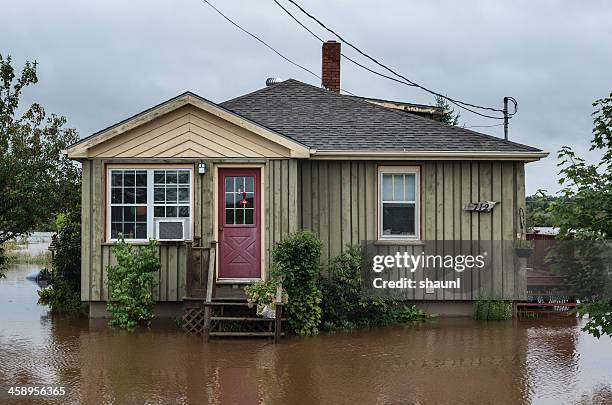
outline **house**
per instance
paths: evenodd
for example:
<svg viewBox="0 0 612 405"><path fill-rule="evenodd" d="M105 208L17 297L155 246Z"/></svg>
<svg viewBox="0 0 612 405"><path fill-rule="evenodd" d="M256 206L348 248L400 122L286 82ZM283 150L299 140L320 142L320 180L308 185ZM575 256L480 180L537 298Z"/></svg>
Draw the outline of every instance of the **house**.
<svg viewBox="0 0 612 405"><path fill-rule="evenodd" d="M144 243L150 238L158 239L162 266L155 294L160 312L173 313L191 288L187 276L189 248L195 245L207 247L217 240L218 250L213 264L217 286L237 286L267 277L271 262L271 247L286 236L305 228L313 231L323 240L323 265L349 245L369 240L386 249L419 252L424 240L511 241L522 237L519 216L525 206L525 164L548 155L539 149L449 125L422 116L440 116L433 107L340 95L340 45L329 41L323 47L323 88L289 79L218 104L188 91L77 142L66 151L69 157L82 162L82 299L91 303L91 316L101 316L108 296L106 266L115 260L110 249L121 232L133 243ZM412 291L409 299L435 306L437 312L459 313L472 310L468 305L480 295L512 300L525 298L525 273L518 271L512 258L498 257L491 275L469 278L460 291ZM491 212L465 211L466 203L497 201Z"/></svg>

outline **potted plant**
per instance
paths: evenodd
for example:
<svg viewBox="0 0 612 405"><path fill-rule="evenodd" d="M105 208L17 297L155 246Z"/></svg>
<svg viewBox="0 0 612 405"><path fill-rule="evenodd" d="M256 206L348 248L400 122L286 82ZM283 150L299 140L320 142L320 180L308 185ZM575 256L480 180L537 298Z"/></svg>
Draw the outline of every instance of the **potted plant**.
<svg viewBox="0 0 612 405"><path fill-rule="evenodd" d="M267 280L265 281L260 281L253 284L249 285L244 288L249 308L256 306L257 310L257 315L267 318L275 318L276 302L276 295L277 283L273 280ZM288 294L283 290L281 300L284 305L288 302Z"/></svg>
<svg viewBox="0 0 612 405"><path fill-rule="evenodd" d="M521 238L520 238L516 241L515 246L515 252L518 257L523 258L527 258L531 255L533 250L531 246L531 241L526 240Z"/></svg>

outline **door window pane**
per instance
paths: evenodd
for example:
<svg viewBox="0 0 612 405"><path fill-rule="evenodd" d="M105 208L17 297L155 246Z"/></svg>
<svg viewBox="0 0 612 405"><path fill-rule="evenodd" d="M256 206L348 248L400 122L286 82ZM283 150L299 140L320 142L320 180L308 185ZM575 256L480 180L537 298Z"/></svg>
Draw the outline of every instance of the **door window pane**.
<svg viewBox="0 0 612 405"><path fill-rule="evenodd" d="M242 209L236 209L235 212L235 224L244 224L244 210Z"/></svg>
<svg viewBox="0 0 612 405"><path fill-rule="evenodd" d="M254 224L254 209L246 209L245 212L245 224Z"/></svg>
<svg viewBox="0 0 612 405"><path fill-rule="evenodd" d="M234 209L227 208L226 211L226 222L225 220L226 225L230 225L235 223L234 220Z"/></svg>

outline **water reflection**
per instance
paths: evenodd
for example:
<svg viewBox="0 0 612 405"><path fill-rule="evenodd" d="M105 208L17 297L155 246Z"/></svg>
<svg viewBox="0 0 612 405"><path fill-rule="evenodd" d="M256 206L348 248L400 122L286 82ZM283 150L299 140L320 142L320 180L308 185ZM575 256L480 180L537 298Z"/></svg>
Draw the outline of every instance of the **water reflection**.
<svg viewBox="0 0 612 405"><path fill-rule="evenodd" d="M250 340L213 341L207 344L179 332L173 323L157 321L152 329L129 333L111 330L103 322L50 316L45 308L36 305L36 285L24 279L34 266L15 266L0 283L0 384L50 384L67 386L69 395L61 403L239 403L243 404L394 403L478 404L569 403L612 402L612 341L606 338L599 341L579 331L581 323L577 319L488 323L459 319L439 320L413 326L401 326L348 333L324 334L315 338L291 338L275 346L270 341Z"/></svg>

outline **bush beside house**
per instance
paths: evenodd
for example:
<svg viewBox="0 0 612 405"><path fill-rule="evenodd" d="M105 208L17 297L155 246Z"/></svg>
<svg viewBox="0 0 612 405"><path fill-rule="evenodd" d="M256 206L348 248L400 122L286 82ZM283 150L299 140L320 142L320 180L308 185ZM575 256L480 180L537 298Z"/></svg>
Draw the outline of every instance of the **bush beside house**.
<svg viewBox="0 0 612 405"><path fill-rule="evenodd" d="M108 266L108 287L112 301L109 301L107 308L111 315L110 325L130 329L140 325L148 326L153 316L154 306L153 289L156 284L154 276L161 266L157 250L156 242L152 239L145 247L136 247L126 242L121 234L118 241L113 247L113 253L117 260L117 265Z"/></svg>
<svg viewBox="0 0 612 405"><path fill-rule="evenodd" d="M288 303L284 308L290 332L300 335L312 335L318 333L320 326L326 330L352 329L386 325L393 323L425 319L426 315L423 311L402 302L368 295L362 285L362 252L359 246L347 247L346 251L332 260L326 276L321 275L319 262L321 249L321 242L311 231L305 231L293 235L277 245L273 249L274 269L273 278L283 279L283 286L288 295Z"/></svg>
<svg viewBox="0 0 612 405"><path fill-rule="evenodd" d="M291 332L300 335L317 335L321 317L321 292L318 285L318 280L320 268L319 264L322 246L321 242L311 231L304 231L293 235L276 245L273 251L273 277L282 281L284 288L288 295L288 301L284 311Z"/></svg>

